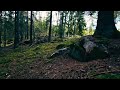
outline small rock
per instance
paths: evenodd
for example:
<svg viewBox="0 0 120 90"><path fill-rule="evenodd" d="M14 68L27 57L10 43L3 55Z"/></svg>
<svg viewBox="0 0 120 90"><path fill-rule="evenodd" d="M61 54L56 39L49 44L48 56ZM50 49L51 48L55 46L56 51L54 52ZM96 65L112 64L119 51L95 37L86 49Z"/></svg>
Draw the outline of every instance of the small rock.
<svg viewBox="0 0 120 90"><path fill-rule="evenodd" d="M9 75L5 78L8 79L9 79L11 75Z"/></svg>

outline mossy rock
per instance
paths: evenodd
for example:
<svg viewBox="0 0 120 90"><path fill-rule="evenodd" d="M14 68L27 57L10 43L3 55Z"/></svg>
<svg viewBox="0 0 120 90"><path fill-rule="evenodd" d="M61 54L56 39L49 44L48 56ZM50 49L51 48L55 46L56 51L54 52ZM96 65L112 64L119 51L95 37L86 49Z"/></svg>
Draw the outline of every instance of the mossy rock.
<svg viewBox="0 0 120 90"><path fill-rule="evenodd" d="M103 42L106 40L108 39L102 39L104 41L100 41L96 43L94 41L97 40L93 38L93 41L91 41L89 41L92 40L90 36L90 38L89 40L89 36L87 37L88 41L85 41L86 38L83 37L79 42L74 43L70 45L70 50L69 55L73 58L83 62L85 61L85 62L98 59L103 59L109 56L109 53L107 47L104 45L106 45L106 41L105 43ZM85 45L89 45L87 46L83 46L88 42L90 43ZM92 43L90 42L94 42L93 43Z"/></svg>
<svg viewBox="0 0 120 90"><path fill-rule="evenodd" d="M108 53L107 53L100 47L94 47L92 51L91 52L86 54L86 61L94 60L99 59L103 59L109 56Z"/></svg>
<svg viewBox="0 0 120 90"><path fill-rule="evenodd" d="M94 48L90 53L86 53L85 49L83 47L79 46L78 46L74 44L74 45L71 46L69 54L71 57L82 62L85 62L98 59L103 59L109 56L104 50L99 47L94 47Z"/></svg>
<svg viewBox="0 0 120 90"><path fill-rule="evenodd" d="M70 49L69 55L73 58L82 62L83 62L87 59L85 59L86 55L85 57L85 52L84 48L80 47L82 46L78 46L75 44L71 44Z"/></svg>

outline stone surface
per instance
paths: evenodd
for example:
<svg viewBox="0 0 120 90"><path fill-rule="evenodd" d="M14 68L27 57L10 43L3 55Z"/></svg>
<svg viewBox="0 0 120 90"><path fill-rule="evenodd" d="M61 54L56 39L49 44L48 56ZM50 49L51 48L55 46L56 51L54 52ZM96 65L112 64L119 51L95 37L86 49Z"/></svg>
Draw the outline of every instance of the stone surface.
<svg viewBox="0 0 120 90"><path fill-rule="evenodd" d="M105 58L109 56L109 53L106 46L98 42L99 43L95 43L95 38L91 36L85 36L81 38L79 42L78 44L78 42L72 45L71 44L69 55L75 59L79 60L80 61L88 61L92 60Z"/></svg>
<svg viewBox="0 0 120 90"><path fill-rule="evenodd" d="M49 58L53 58L58 56L61 55L62 55L68 52L69 50L69 48L61 48L63 49L59 49L50 56Z"/></svg>

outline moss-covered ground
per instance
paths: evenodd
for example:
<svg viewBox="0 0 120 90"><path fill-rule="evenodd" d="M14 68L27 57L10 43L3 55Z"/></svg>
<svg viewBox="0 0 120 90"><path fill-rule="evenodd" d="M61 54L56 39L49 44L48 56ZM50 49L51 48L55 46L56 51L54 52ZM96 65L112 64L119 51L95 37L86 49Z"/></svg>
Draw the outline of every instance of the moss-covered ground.
<svg viewBox="0 0 120 90"><path fill-rule="evenodd" d="M30 46L28 45L22 45L15 49L9 48L7 48L1 49L0 54L0 79L44 79L50 78L51 80L52 78L59 79L63 78L67 79L72 78L72 79L87 78L109 79L113 79L115 78L120 79L120 74L118 73L120 69L120 57L119 55L105 59L98 60L94 60L90 62L80 62L66 55L67 56L59 56L52 59L48 59L47 57L49 57L52 53L56 51L56 47L61 44L68 45L69 45L79 39L80 38L72 38L65 40L65 39L62 41L57 41L50 43L43 43L35 45ZM112 72L116 72L117 70L117 74L113 74ZM103 73L101 72L107 72L105 73L107 74L102 74ZM107 73L108 71L111 71L111 73ZM99 73L101 73L101 74L97 75Z"/></svg>

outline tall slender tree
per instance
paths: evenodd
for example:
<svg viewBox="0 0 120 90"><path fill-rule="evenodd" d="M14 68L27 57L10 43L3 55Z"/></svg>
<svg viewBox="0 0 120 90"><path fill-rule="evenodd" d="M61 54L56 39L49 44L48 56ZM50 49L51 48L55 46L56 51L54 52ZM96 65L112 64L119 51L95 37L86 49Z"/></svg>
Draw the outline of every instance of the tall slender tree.
<svg viewBox="0 0 120 90"><path fill-rule="evenodd" d="M14 36L13 38L14 34L14 19L13 14L14 16L14 11L8 11L8 16L7 14L8 17L7 24L5 28L7 29L7 41L8 43L10 39L10 41L13 40Z"/></svg>
<svg viewBox="0 0 120 90"><path fill-rule="evenodd" d="M8 23L7 16L7 11L5 11L4 16L4 23L3 27L4 25L3 29L4 27L3 32L3 42L4 40L3 44L5 48L6 46L6 36Z"/></svg>
<svg viewBox="0 0 120 90"><path fill-rule="evenodd" d="M35 34L34 23L36 17L35 16L36 12L33 12L33 22L32 27L33 25L33 31L32 29L33 33L33 40L35 40Z"/></svg>
<svg viewBox="0 0 120 90"><path fill-rule="evenodd" d="M33 40L32 36L33 28L33 11L31 11L31 15L30 22L31 20L30 25L30 44L32 44Z"/></svg>
<svg viewBox="0 0 120 90"><path fill-rule="evenodd" d="M1 46L2 40L1 35L2 37L2 11L0 11L0 48Z"/></svg>
<svg viewBox="0 0 120 90"><path fill-rule="evenodd" d="M64 31L63 28L63 11L61 11L60 14L60 22L59 26L60 24L59 29L59 36L62 40Z"/></svg>
<svg viewBox="0 0 120 90"><path fill-rule="evenodd" d="M14 44L14 48L18 47L19 41L19 11L15 11L15 31Z"/></svg>
<svg viewBox="0 0 120 90"><path fill-rule="evenodd" d="M28 28L29 25L28 24L29 21L28 16L28 10L27 12L26 15L27 13L26 18L26 38L29 39L28 32L29 31Z"/></svg>
<svg viewBox="0 0 120 90"><path fill-rule="evenodd" d="M50 11L50 22L49 31L48 42L51 42L51 35L52 23L52 11Z"/></svg>

